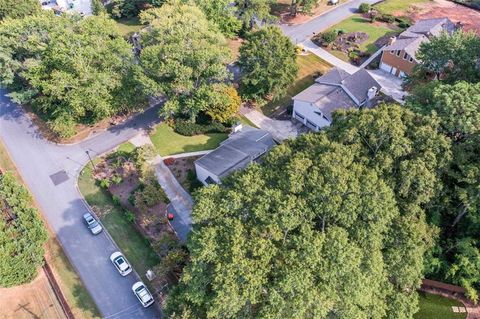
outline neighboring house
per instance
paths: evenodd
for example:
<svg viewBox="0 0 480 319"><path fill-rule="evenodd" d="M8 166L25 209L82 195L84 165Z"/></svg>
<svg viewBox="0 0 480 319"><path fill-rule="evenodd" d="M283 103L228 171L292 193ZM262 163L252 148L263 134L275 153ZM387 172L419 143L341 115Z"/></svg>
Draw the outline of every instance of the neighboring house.
<svg viewBox="0 0 480 319"><path fill-rule="evenodd" d="M399 77L404 77L411 74L414 68L419 62L416 57L416 54L421 44L428 41L433 37L440 35L444 31L451 34L455 31L456 26L452 21L447 18L437 18L433 19L420 20L403 32L397 37L390 38L389 43L383 49L380 65L381 69L389 73Z"/></svg>
<svg viewBox="0 0 480 319"><path fill-rule="evenodd" d="M223 178L238 170L245 168L249 164L257 160L276 144L271 135L266 131L246 126L238 125L234 131L218 148L195 161L195 168L198 180L204 185L213 184L219 184Z"/></svg>
<svg viewBox="0 0 480 319"><path fill-rule="evenodd" d="M78 13L82 15L92 15L91 0L40 0L43 9L52 10L57 14L60 14L66 12L74 13Z"/></svg>
<svg viewBox="0 0 480 319"><path fill-rule="evenodd" d="M373 99L382 87L366 70L360 69L355 73L351 75L342 69L335 67L324 75L316 79L314 84L293 97L294 104L292 118L296 119L311 129L317 131L322 128L331 124L332 120L332 113L339 109L345 109L365 107L370 107Z"/></svg>

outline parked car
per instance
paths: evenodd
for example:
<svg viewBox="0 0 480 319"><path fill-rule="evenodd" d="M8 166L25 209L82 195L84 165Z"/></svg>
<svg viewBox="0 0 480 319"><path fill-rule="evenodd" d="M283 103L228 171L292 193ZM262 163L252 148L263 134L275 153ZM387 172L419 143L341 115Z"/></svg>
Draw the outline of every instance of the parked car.
<svg viewBox="0 0 480 319"><path fill-rule="evenodd" d="M87 226L94 235L96 235L100 233L103 229L99 222L89 213L87 213L83 215L83 217L87 225Z"/></svg>
<svg viewBox="0 0 480 319"><path fill-rule="evenodd" d="M139 281L140 282L136 282L132 287L132 290L142 305L143 307L147 307L153 304L154 300L152 295L144 284L143 282Z"/></svg>
<svg viewBox="0 0 480 319"><path fill-rule="evenodd" d="M126 259L122 254L121 252L115 252L111 254L110 259L111 261L122 276L125 276L132 272L132 268Z"/></svg>

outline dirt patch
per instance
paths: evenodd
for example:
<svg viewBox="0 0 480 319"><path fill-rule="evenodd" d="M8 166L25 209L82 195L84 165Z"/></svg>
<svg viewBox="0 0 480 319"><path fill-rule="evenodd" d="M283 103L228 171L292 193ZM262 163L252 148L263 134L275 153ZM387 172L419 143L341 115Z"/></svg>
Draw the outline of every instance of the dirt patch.
<svg viewBox="0 0 480 319"><path fill-rule="evenodd" d="M22 285L10 288L0 288L0 310L1 308L0 318L15 318L19 319L36 318L44 318L61 319L65 318L62 308L58 302L54 293L42 268L40 269L37 278L29 284Z"/></svg>
<svg viewBox="0 0 480 319"><path fill-rule="evenodd" d="M435 0L421 5L417 5L417 9L406 14L414 21L417 21L422 19L439 18L447 17L455 23L461 23L464 31L473 31L480 35L480 12L471 8L445 0Z"/></svg>
<svg viewBox="0 0 480 319"><path fill-rule="evenodd" d="M279 18L281 24L285 24L292 25L301 24L313 19L327 11L352 0L340 0L338 5L332 5L327 2L329 1L321 1L319 5L312 10L311 14L305 14L300 12L295 16L290 15L290 4L291 0L278 0L276 4L272 6L272 13Z"/></svg>

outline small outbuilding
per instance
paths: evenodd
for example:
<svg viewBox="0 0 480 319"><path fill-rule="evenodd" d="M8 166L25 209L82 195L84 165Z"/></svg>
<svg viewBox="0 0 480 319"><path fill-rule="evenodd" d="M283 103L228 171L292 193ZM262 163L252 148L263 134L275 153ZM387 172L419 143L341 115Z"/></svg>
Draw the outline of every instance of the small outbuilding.
<svg viewBox="0 0 480 319"><path fill-rule="evenodd" d="M259 159L276 144L269 132L248 126L238 125L233 132L218 148L195 161L195 168L198 180L205 185L221 183L221 179L229 175L235 171L245 168L249 164Z"/></svg>

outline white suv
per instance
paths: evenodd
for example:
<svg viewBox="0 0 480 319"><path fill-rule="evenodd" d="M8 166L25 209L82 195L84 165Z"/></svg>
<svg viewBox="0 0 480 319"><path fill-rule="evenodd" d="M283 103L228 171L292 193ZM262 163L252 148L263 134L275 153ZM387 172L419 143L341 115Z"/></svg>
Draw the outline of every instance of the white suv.
<svg viewBox="0 0 480 319"><path fill-rule="evenodd" d="M126 259L121 253L122 252L114 252L110 257L111 261L122 276L125 276L132 272L132 268Z"/></svg>
<svg viewBox="0 0 480 319"><path fill-rule="evenodd" d="M143 283L144 282L138 281L140 282L136 282L132 287L132 290L142 305L143 307L147 307L153 304L154 300L152 295L147 288Z"/></svg>

